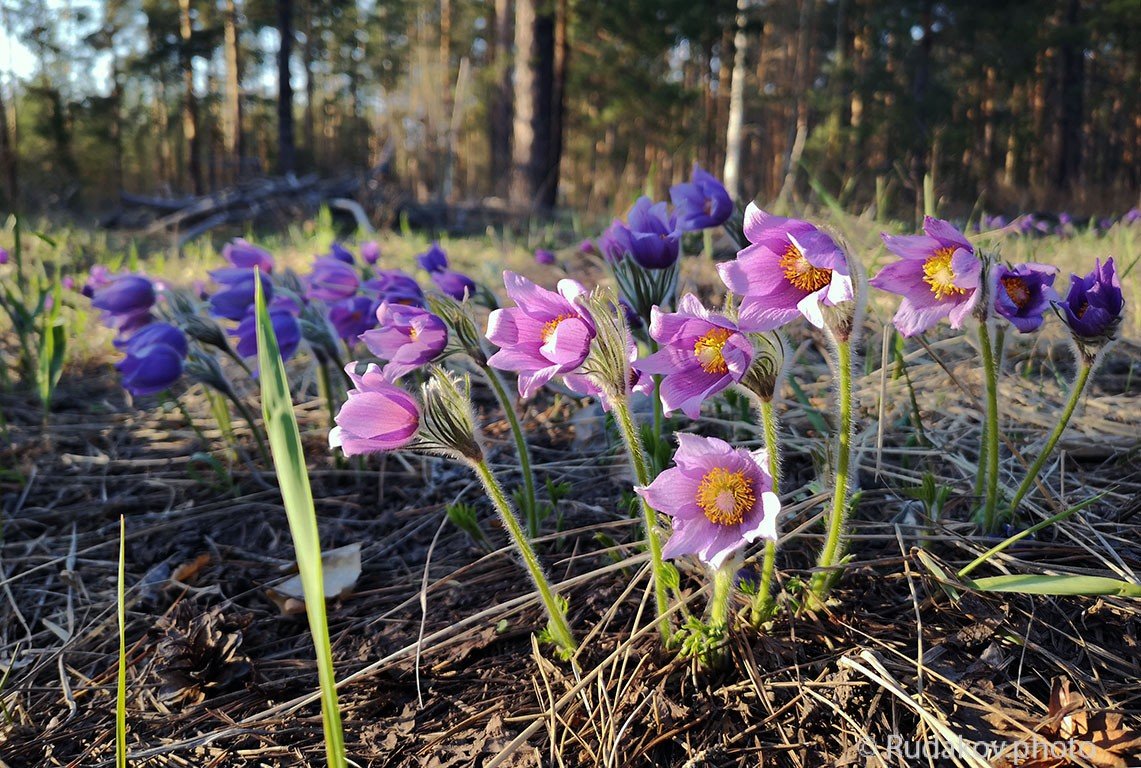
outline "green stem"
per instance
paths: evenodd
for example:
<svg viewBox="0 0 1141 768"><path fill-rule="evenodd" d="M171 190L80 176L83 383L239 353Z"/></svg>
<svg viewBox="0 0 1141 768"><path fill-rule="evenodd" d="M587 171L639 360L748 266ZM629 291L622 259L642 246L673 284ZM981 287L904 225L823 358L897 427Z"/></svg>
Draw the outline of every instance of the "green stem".
<svg viewBox="0 0 1141 768"><path fill-rule="evenodd" d="M329 416L329 426L331 430L335 425L335 418L337 411L337 406L328 367L324 362L318 362L318 391L319 397L325 401Z"/></svg>
<svg viewBox="0 0 1141 768"><path fill-rule="evenodd" d="M716 632L724 632L728 626L729 601L731 596L734 577L738 564L737 557L731 557L727 562L713 572L713 594L710 606L710 629Z"/></svg>
<svg viewBox="0 0 1141 768"><path fill-rule="evenodd" d="M226 393L242 416L247 422L255 440L265 468L273 467L273 463L261 433L252 414L248 408L233 391Z"/></svg>
<svg viewBox="0 0 1141 768"><path fill-rule="evenodd" d="M997 379L997 366L991 341L988 323L980 323L979 328L980 350L983 362L986 391L986 465L985 469L986 481L983 515L984 532L991 532L995 528L998 489L999 467Z"/></svg>
<svg viewBox="0 0 1141 768"><path fill-rule="evenodd" d="M667 583L664 577L665 568L662 556L662 546L656 512L643 497L639 496L640 505L642 509L647 542L651 557L651 566L659 631L665 644L669 642L671 631L668 615L669 601ZM613 397L612 410L625 444L637 484L644 487L649 485L650 479L645 455L626 395Z"/></svg>
<svg viewBox="0 0 1141 768"><path fill-rule="evenodd" d="M515 409L515 405L497 371L485 363L481 366L490 384L509 423L515 443L521 471L524 488L523 504L528 533L532 538L539 535L541 522L536 493L534 474L528 445Z"/></svg>
<svg viewBox="0 0 1141 768"><path fill-rule="evenodd" d="M962 569L956 574L960 578L964 578L975 569L995 555L1017 542L1043 529L1066 519L1075 513L1090 506L1101 499L1105 495L1102 493L1079 504L1038 523L1033 526L1010 537L986 551Z"/></svg>
<svg viewBox="0 0 1141 768"><path fill-rule="evenodd" d="M119 641L117 679L116 712L116 768L127 768L126 732L126 687L127 683L126 666L127 646L125 632L125 539L126 529L124 516L120 514L120 522L117 585L117 616Z"/></svg>
<svg viewBox="0 0 1141 768"><path fill-rule="evenodd" d="M839 414L837 464L833 499L826 538L818 560L818 571L812 579L812 591L817 597L822 599L835 579L827 570L834 566L841 551L841 541L848 503L849 465L852 427L851 408L851 385L852 373L850 340L835 340L839 379Z"/></svg>
<svg viewBox="0 0 1141 768"><path fill-rule="evenodd" d="M772 617L774 601L771 595L772 582L775 573L776 541L767 540L764 549L760 585L754 598L750 614L750 620L755 628ZM780 467L780 459L778 441L777 424L771 400L760 399L759 407L768 457L769 469L772 480L772 492L779 495Z"/></svg>
<svg viewBox="0 0 1141 768"><path fill-rule="evenodd" d="M1089 378L1094 366L1092 362L1088 362L1083 359L1083 361L1072 386L1071 392L1060 419L1051 434L1044 447L1031 467L1011 502L1010 509L1012 517L1017 514L1018 506L1030 490L1046 461L1052 453L1056 445L1064 433L1088 382Z"/></svg>
<svg viewBox="0 0 1141 768"><path fill-rule="evenodd" d="M543 572L537 557L527 537L513 511L501 486L485 461L473 462L473 467L495 507L504 525L508 530L541 597L550 619L550 633L556 644L569 656L575 652L577 645L566 619L562 605L552 590Z"/></svg>

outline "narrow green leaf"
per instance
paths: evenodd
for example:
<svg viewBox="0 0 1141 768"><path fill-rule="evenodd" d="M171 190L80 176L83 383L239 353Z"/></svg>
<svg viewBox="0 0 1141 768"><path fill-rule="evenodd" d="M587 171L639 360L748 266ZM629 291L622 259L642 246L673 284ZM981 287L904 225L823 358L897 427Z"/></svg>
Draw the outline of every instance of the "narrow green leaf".
<svg viewBox="0 0 1141 768"><path fill-rule="evenodd" d="M116 717L116 768L127 768L126 729L126 649L125 626L125 517L120 514L120 534L118 558L117 587L117 614L119 641L119 648L117 678Z"/></svg>
<svg viewBox="0 0 1141 768"><path fill-rule="evenodd" d="M256 328L263 417L293 541L305 598L305 606L317 657L327 761L330 768L346 768L344 742L327 621L319 534L306 463L285 368L267 309L259 275L255 283Z"/></svg>
<svg viewBox="0 0 1141 768"><path fill-rule="evenodd" d="M1065 596L1106 596L1141 597L1141 585L1107 577L1072 575L1015 574L983 578L966 582L968 586L978 591L991 592L1009 592L1027 594Z"/></svg>

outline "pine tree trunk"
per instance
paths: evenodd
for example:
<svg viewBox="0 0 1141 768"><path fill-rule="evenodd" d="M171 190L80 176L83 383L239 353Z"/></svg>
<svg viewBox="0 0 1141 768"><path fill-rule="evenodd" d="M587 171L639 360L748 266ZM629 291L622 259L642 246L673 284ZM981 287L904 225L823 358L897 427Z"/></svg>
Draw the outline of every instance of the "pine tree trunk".
<svg viewBox="0 0 1141 768"><path fill-rule="evenodd" d="M800 4L794 76L794 111L795 121L791 127L784 164L784 177L778 199L783 202L793 193L799 164L807 138L808 130L808 108L807 89L809 77L809 44L812 34L813 0L800 0Z"/></svg>
<svg viewBox="0 0 1141 768"><path fill-rule="evenodd" d="M1068 0L1062 26L1063 36L1059 51L1060 85L1057 131L1058 141L1055 163L1054 184L1061 190L1076 181L1082 157L1082 122L1084 74L1084 52L1079 30L1080 0Z"/></svg>
<svg viewBox="0 0 1141 768"><path fill-rule="evenodd" d="M240 178L242 173L243 157L242 111L241 98L241 67L240 44L237 24L238 12L235 0L226 0L224 15L224 53L226 72L226 81L225 104L223 111L224 148L229 172L224 175L229 180Z"/></svg>
<svg viewBox="0 0 1141 768"><path fill-rule="evenodd" d="M495 74L490 108L489 133L492 188L495 195L505 198L508 194L511 165L511 139L513 112L512 95L513 0L495 0L495 29L493 39L494 47L493 58Z"/></svg>
<svg viewBox="0 0 1141 768"><path fill-rule="evenodd" d="M290 78L290 63L293 39L293 7L292 0L277 0L277 18L280 43L277 58L278 84L278 101L277 105L278 127L278 173L287 174L294 172L296 159L295 154L293 105L293 93Z"/></svg>
<svg viewBox="0 0 1141 768"><path fill-rule="evenodd" d="M16 150L9 131L9 121L7 109L2 88L0 91L0 173L3 177L5 188L5 198L8 208L13 211L19 210L18 200L19 192Z"/></svg>
<svg viewBox="0 0 1141 768"><path fill-rule="evenodd" d="M190 0L179 0L180 38L181 43L180 54L184 92L183 96L182 123L186 155L186 167L192 189L195 195L204 194L204 187L201 163L200 142L198 132L198 106L194 88L193 56L190 49L193 31L190 13Z"/></svg>
<svg viewBox="0 0 1141 768"><path fill-rule="evenodd" d="M732 72L730 78L729 113L726 134L726 152L723 173L723 181L732 198L736 200L744 200L741 172L744 141L745 93L745 84L748 67L748 53L749 45L748 22L753 0L737 0L736 32L734 38L734 55Z"/></svg>

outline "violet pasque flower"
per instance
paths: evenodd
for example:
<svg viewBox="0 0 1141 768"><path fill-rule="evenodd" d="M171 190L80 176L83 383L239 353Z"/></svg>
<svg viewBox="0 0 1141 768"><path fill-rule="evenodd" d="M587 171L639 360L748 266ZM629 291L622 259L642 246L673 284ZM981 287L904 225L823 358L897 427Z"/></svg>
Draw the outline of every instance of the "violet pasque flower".
<svg viewBox="0 0 1141 768"><path fill-rule="evenodd" d="M596 246L598 251L608 263L615 264L622 261L628 254L628 247L624 224L615 219L599 238Z"/></svg>
<svg viewBox="0 0 1141 768"><path fill-rule="evenodd" d="M421 288L414 278L399 270L377 270L375 277L365 282L361 288L364 292L374 296L381 302L395 303L422 306L424 302L424 295Z"/></svg>
<svg viewBox="0 0 1141 768"><path fill-rule="evenodd" d="M105 324L125 335L150 323L154 319L150 312L156 301L157 296L154 284L147 278L136 275L121 275L109 279L104 283L92 291L92 306L102 311Z"/></svg>
<svg viewBox="0 0 1141 768"><path fill-rule="evenodd" d="M443 320L434 314L419 307L382 303L376 312L378 327L363 334L361 339L376 356L388 362L383 370L385 377L392 381L432 361L444 350L448 340L448 330Z"/></svg>
<svg viewBox="0 0 1141 768"><path fill-rule="evenodd" d="M627 213L625 225L618 224L614 234L626 251L639 265L648 270L662 270L674 266L679 256L681 231L677 226L675 218L669 215L665 201L655 204L648 197L644 196L638 199Z"/></svg>
<svg viewBox="0 0 1141 768"><path fill-rule="evenodd" d="M486 337L500 348L487 362L495 368L518 373L518 386L521 397L530 397L540 388L556 377L576 371L587 356L595 331L592 321L576 302L577 297L585 293L583 286L570 279L559 280L557 293L540 287L518 274L506 270L504 277L506 291L517 306L493 310L489 317Z"/></svg>
<svg viewBox="0 0 1141 768"><path fill-rule="evenodd" d="M653 308L650 335L660 346L659 351L635 363L634 367L645 374L661 374L661 399L667 414L680 408L689 418L699 418L702 403L714 394L739 381L748 372L753 356L753 346L748 337L737 329L737 325L724 316L708 311L693 294L687 294L680 299L677 313L662 313L657 306Z"/></svg>
<svg viewBox="0 0 1141 768"><path fill-rule="evenodd" d="M1103 265L1098 259L1094 270L1084 277L1071 274L1071 287L1065 299L1058 304L1062 318L1078 341L1100 342L1105 343L1115 338L1124 311L1124 301L1119 277L1116 272L1113 258L1108 258Z"/></svg>
<svg viewBox="0 0 1141 768"><path fill-rule="evenodd" d="M10 253L6 248L0 247L0 265L7 265L10 261Z"/></svg>
<svg viewBox="0 0 1141 768"><path fill-rule="evenodd" d="M356 262L352 252L338 243L334 242L330 247L329 257L351 266Z"/></svg>
<svg viewBox="0 0 1141 768"><path fill-rule="evenodd" d="M375 300L367 296L357 296L336 302L329 306L328 318L340 338L350 344L356 341L361 335L375 326Z"/></svg>
<svg viewBox="0 0 1141 768"><path fill-rule="evenodd" d="M449 263L445 251L439 246L438 242L433 242L429 249L416 257L421 268L430 273L438 272L448 269Z"/></svg>
<svg viewBox="0 0 1141 768"><path fill-rule="evenodd" d="M777 540L776 519L780 511L780 500L772 491L772 479L767 470L767 454L762 450L752 452L742 449L735 449L722 439L677 433L679 446L674 456L675 466L663 471L649 486L634 488L652 507L673 518L673 532L662 551L663 557L670 559L695 553L702 561L716 569L745 544L762 538Z"/></svg>
<svg viewBox="0 0 1141 768"><path fill-rule="evenodd" d="M379 244L375 241L367 241L360 246L360 253L362 258L367 264L372 265L376 263L380 258L381 252Z"/></svg>
<svg viewBox="0 0 1141 768"><path fill-rule="evenodd" d="M363 374L356 374L356 363L351 363L344 369L356 387L348 391L348 398L335 417L336 426L329 432L330 447L340 447L346 456L397 450L408 445L415 437L420 425L420 408L411 394L389 382L376 364L369 364Z"/></svg>
<svg viewBox="0 0 1141 768"><path fill-rule="evenodd" d="M687 231L701 230L720 226L731 217L733 210L733 203L725 187L714 177L702 169L695 162L690 182L672 186L670 190L671 200L676 210L675 214L678 228Z"/></svg>
<svg viewBox="0 0 1141 768"><path fill-rule="evenodd" d="M125 341L115 341L116 345L126 353L126 357L115 366L122 376L123 386L135 397L157 393L169 388L180 378L183 372L183 363L188 351L188 342L182 331L169 323L153 323L141 329Z"/></svg>
<svg viewBox="0 0 1141 768"><path fill-rule="evenodd" d="M1011 267L995 265L994 306L996 314L1005 318L1021 332L1026 333L1036 330L1042 325L1044 313L1058 297L1053 287L1058 269L1047 264L1026 263Z"/></svg>
<svg viewBox="0 0 1141 768"><path fill-rule="evenodd" d="M474 295L476 288L476 283L472 278L460 272L449 269L445 269L429 273L438 290L458 301L462 301Z"/></svg>
<svg viewBox="0 0 1141 768"><path fill-rule="evenodd" d="M754 203L750 203L744 215L743 231L750 244L739 252L736 259L717 266L721 278L730 291L742 296L738 325L748 331L769 331L780 327L802 315L818 328L825 325L823 309L854 300L854 291L846 256L832 238L807 221L779 217L763 211Z"/></svg>
<svg viewBox="0 0 1141 768"><path fill-rule="evenodd" d="M269 273L273 271L275 264L274 258L268 251L256 246L241 238L236 238L224 246L222 256L236 268L249 269L259 268L263 273Z"/></svg>
<svg viewBox="0 0 1141 768"><path fill-rule="evenodd" d="M273 284L267 275L252 268L242 268L234 267L214 270L209 273L213 280L226 288L211 296L209 301L211 313L219 317L237 321L242 320L252 308L254 301L255 275L260 275L260 280L267 302L273 298Z"/></svg>
<svg viewBox="0 0 1141 768"><path fill-rule="evenodd" d="M299 309L293 301L284 297L277 297L268 305L268 313L278 344L282 360L288 360L298 349L302 336L301 326L296 316ZM256 315L252 307L231 334L239 338L234 350L243 357L255 357L258 353L256 329Z"/></svg>
<svg viewBox="0 0 1141 768"><path fill-rule="evenodd" d="M314 263L313 270L308 278L308 289L306 294L308 298L330 302L350 298L356 293L360 285L360 280L355 269L350 265L333 256L318 258Z"/></svg>
<svg viewBox="0 0 1141 768"><path fill-rule="evenodd" d="M106 266L97 264L91 267L88 278L81 290L81 294L89 298L93 298L95 291L99 288L109 283L112 280L110 271Z"/></svg>
<svg viewBox="0 0 1141 768"><path fill-rule="evenodd" d="M869 284L884 291L901 295L903 299L894 319L895 326L906 338L929 330L944 318L948 318L952 328L960 329L980 299L983 265L975 250L962 233L946 221L927 216L924 221L924 235L908 236L881 235L888 250L901 258L882 268Z"/></svg>
<svg viewBox="0 0 1141 768"><path fill-rule="evenodd" d="M534 259L537 264L544 265L554 265L556 262L556 256L552 251L540 248L534 252Z"/></svg>

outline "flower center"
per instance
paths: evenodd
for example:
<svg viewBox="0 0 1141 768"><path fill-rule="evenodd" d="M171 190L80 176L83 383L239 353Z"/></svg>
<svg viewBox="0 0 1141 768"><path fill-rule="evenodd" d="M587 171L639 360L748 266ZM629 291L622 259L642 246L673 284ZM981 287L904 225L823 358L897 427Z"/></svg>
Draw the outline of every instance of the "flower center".
<svg viewBox="0 0 1141 768"><path fill-rule="evenodd" d="M752 484L742 471L732 472L716 466L704 475L697 489L696 502L709 521L717 525L727 526L740 524L744 519L745 514L753 508L756 502L755 493Z"/></svg>
<svg viewBox="0 0 1141 768"><path fill-rule="evenodd" d="M558 316L544 324L540 334L541 341L545 344L555 332L562 321L573 318L575 316L569 312Z"/></svg>
<svg viewBox="0 0 1141 768"><path fill-rule="evenodd" d="M1090 306L1088 301L1083 300L1075 314L1078 319L1082 319L1084 315L1088 310Z"/></svg>
<svg viewBox="0 0 1141 768"><path fill-rule="evenodd" d="M967 290L959 287L954 284L955 275L952 268L951 263L955 248L951 247L943 247L938 249L923 263L924 280L930 287L936 299L940 301L949 296L966 294Z"/></svg>
<svg viewBox="0 0 1141 768"><path fill-rule="evenodd" d="M1031 297L1029 288L1026 282L1023 278L1015 276L1008 276L1001 279L1003 286L1011 300L1020 310L1025 309L1029 302Z"/></svg>
<svg viewBox="0 0 1141 768"><path fill-rule="evenodd" d="M729 368L723 354L724 345L732 334L730 330L722 328L714 328L696 340L694 344L694 352L701 367L706 373L715 374L728 374Z"/></svg>
<svg viewBox="0 0 1141 768"><path fill-rule="evenodd" d="M790 284L799 289L811 293L821 289L829 284L831 280L831 270L827 269L817 268L810 263L796 245L790 242L778 262Z"/></svg>
<svg viewBox="0 0 1141 768"><path fill-rule="evenodd" d="M410 326L408 331L409 339L414 342L419 338L420 332L415 326Z"/></svg>

